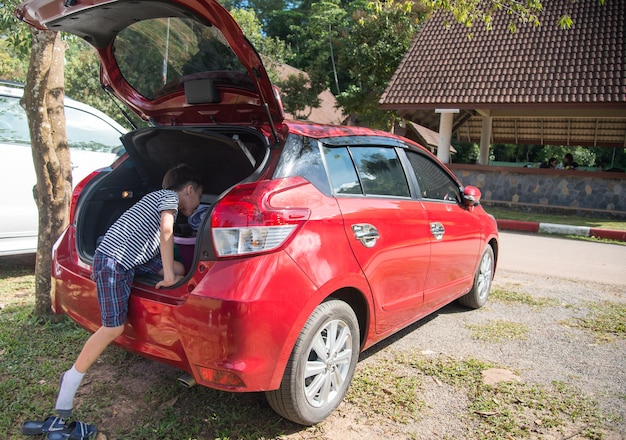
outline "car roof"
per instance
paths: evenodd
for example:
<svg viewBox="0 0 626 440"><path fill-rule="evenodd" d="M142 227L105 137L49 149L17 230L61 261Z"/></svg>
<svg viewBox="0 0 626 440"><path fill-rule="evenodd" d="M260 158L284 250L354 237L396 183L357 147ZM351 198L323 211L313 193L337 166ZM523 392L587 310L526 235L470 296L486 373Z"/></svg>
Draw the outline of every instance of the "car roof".
<svg viewBox="0 0 626 440"><path fill-rule="evenodd" d="M288 126L291 133L306 136L317 139L321 139L356 136L363 136L384 138L410 144L411 145L420 146L408 139L402 138L392 133L381 130L358 126L348 126L325 124L311 123L293 120L285 121Z"/></svg>

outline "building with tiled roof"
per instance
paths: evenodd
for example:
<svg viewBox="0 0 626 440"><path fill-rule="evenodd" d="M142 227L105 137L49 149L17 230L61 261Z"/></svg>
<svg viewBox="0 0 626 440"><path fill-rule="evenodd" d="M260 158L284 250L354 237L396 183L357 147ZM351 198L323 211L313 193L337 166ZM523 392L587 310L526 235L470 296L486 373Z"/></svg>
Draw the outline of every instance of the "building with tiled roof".
<svg viewBox="0 0 626 440"><path fill-rule="evenodd" d="M484 23L476 23L472 29L460 25L446 12L438 12L423 25L380 100L381 108L397 111L403 118L439 132L450 130L459 142L481 142L481 163L488 163L488 144L495 143L626 147L626 0L607 0L603 6L598 0L557 1L546 0L540 17L541 25L519 24L517 33L511 33L508 28L511 17L505 13L495 14L492 30L486 30ZM571 29L560 29L556 22L565 12L574 20Z"/></svg>
<svg viewBox="0 0 626 440"><path fill-rule="evenodd" d="M324 124L341 124L345 117L339 107L333 94L327 88L318 95L320 105L309 109L310 111L307 118L308 121ZM307 74L291 65L283 64L276 67L276 70L280 80L285 80L291 75ZM290 119L296 119L295 115L286 112L285 116Z"/></svg>

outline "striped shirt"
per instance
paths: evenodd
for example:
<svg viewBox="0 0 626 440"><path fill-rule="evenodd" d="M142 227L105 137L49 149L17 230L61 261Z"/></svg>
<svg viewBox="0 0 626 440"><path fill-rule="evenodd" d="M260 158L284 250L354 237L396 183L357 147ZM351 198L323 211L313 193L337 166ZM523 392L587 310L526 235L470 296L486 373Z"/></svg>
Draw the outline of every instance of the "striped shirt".
<svg viewBox="0 0 626 440"><path fill-rule="evenodd" d="M175 219L178 212L178 194L171 190L158 190L146 195L124 213L107 231L97 250L114 259L127 270L147 262L156 256L160 249L160 238L161 212L167 210L174 210Z"/></svg>

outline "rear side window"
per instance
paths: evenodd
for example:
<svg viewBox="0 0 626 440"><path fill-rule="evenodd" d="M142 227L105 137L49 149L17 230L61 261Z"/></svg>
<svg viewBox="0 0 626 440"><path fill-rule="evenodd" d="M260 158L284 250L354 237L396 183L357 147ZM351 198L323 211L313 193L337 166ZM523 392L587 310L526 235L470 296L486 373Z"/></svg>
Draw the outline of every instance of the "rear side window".
<svg viewBox="0 0 626 440"><path fill-rule="evenodd" d="M436 163L423 155L411 151L407 151L407 155L414 171L418 182L420 193L423 198L439 200L449 200L460 201L460 191L456 182Z"/></svg>
<svg viewBox="0 0 626 440"><path fill-rule="evenodd" d="M274 176L276 178L300 176L306 179L310 182L323 193L327 195L331 195L330 186L326 174L320 152L319 144L316 140L305 137L294 135L289 135Z"/></svg>
<svg viewBox="0 0 626 440"><path fill-rule="evenodd" d="M324 154L334 194L363 194L363 192L354 164L346 147L324 147Z"/></svg>
<svg viewBox="0 0 626 440"><path fill-rule="evenodd" d="M344 194L356 194L378 196L390 196L409 197L410 193L406 178L395 148L379 146L352 146L348 147L324 147L324 154L334 193L339 195Z"/></svg>

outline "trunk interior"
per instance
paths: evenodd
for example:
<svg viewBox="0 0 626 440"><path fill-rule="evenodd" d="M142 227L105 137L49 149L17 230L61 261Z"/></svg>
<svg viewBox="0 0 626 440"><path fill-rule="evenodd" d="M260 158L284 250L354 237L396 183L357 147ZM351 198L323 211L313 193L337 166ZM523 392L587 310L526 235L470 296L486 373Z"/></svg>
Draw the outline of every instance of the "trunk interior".
<svg viewBox="0 0 626 440"><path fill-rule="evenodd" d="M161 188L162 178L168 169L180 163L188 164L200 173L203 179L203 193L200 207L208 212L211 206L228 189L241 182L257 180L268 164L270 150L267 138L255 130L239 127L194 128L186 127L152 127L131 132L121 138L129 157L121 164L109 172L104 172L90 182L82 191L76 208L76 245L82 260L91 264L98 239L121 214L147 193ZM205 249L200 253L205 257L213 254L208 237L196 239L196 232L185 216L179 214L176 222L175 241L185 253L183 262L189 269L195 252L196 242ZM198 221L193 225L198 229Z"/></svg>

